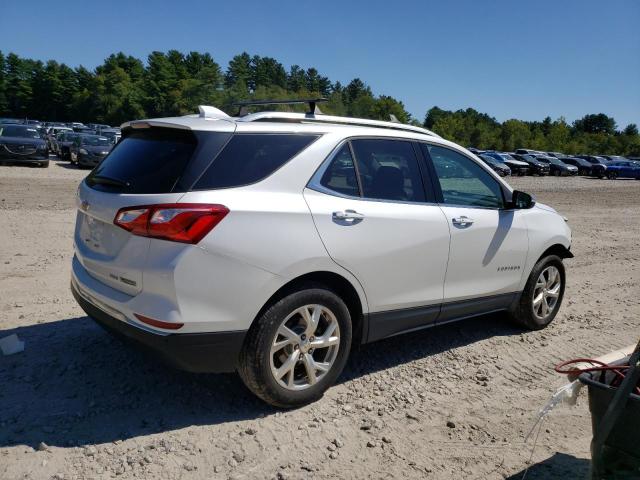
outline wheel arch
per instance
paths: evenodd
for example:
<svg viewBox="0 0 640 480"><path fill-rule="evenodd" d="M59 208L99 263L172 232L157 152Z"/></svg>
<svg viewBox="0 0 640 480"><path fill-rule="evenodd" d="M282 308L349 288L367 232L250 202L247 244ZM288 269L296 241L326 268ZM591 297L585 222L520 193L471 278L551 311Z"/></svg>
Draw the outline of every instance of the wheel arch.
<svg viewBox="0 0 640 480"><path fill-rule="evenodd" d="M316 271L300 275L290 280L282 286L268 299L252 321L251 326L253 326L267 309L272 305L288 295L307 287L319 286L327 288L337 294L346 304L351 316L353 331L353 338L352 345L358 345L366 338L365 305L363 305L364 299L362 299L358 291L348 279L337 273L329 271Z"/></svg>
<svg viewBox="0 0 640 480"><path fill-rule="evenodd" d="M559 243L556 243L549 247L540 255L536 261L536 263L541 259L549 255L555 255L563 259L569 258L573 258L574 256L570 249Z"/></svg>

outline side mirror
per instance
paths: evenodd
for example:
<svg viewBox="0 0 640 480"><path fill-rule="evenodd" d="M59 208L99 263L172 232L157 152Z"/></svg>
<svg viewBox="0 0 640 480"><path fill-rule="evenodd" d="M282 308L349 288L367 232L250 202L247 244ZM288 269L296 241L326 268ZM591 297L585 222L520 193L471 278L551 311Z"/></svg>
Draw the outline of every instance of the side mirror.
<svg viewBox="0 0 640 480"><path fill-rule="evenodd" d="M515 189L512 193L512 198L509 207L512 209L528 209L532 208L535 204L535 200L532 195Z"/></svg>

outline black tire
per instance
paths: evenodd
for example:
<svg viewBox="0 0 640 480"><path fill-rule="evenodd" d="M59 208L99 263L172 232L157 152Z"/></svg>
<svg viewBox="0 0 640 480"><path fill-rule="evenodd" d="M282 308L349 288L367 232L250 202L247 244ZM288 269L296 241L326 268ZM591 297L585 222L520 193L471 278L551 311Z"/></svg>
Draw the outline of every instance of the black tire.
<svg viewBox="0 0 640 480"><path fill-rule="evenodd" d="M611 180L614 180L618 177L617 172L610 172L608 173L607 174L607 178Z"/></svg>
<svg viewBox="0 0 640 480"><path fill-rule="evenodd" d="M561 176L561 172L558 170L556 170L554 174L554 175L558 177Z"/></svg>
<svg viewBox="0 0 640 480"><path fill-rule="evenodd" d="M47 159L47 161L39 163L38 166L41 168L48 168L49 166L49 162Z"/></svg>
<svg viewBox="0 0 640 480"><path fill-rule="evenodd" d="M539 260L533 268L520 298L514 309L508 313L512 321L524 328L531 330L539 330L544 328L551 323L557 314L561 306L564 294L565 286L565 269L561 258L555 255L549 255ZM554 266L559 270L561 284L557 300L552 310L543 319L536 315L534 311L533 301L537 281L543 271L550 266Z"/></svg>
<svg viewBox="0 0 640 480"><path fill-rule="evenodd" d="M249 390L267 403L277 407L290 408L301 406L321 398L324 393L335 381L341 373L349 355L352 337L352 324L349 310L341 298L330 290L318 285L311 285L290 294L268 307L256 320L247 334L239 359L238 373ZM316 383L303 390L290 390L279 384L271 372L270 349L280 325L287 316L298 308L311 304L319 304L331 310L337 320L340 331L340 342L333 365Z"/></svg>

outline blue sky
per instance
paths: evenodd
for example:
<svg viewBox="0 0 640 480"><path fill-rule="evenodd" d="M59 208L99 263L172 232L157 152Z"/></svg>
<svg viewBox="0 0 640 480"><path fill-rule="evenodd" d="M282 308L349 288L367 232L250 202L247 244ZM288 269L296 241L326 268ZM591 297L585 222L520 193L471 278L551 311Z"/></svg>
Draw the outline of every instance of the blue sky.
<svg viewBox="0 0 640 480"><path fill-rule="evenodd" d="M640 124L640 0L522 0L376 1L240 1L190 0L120 1L71 0L54 2L38 0L6 0L0 8L0 50L42 60L53 59L74 66L94 67L112 52L121 51L143 59L153 50L208 51L224 69L231 56L243 52L278 58L287 68L292 64L317 68L322 74L345 83L358 76L367 82L376 94L389 94L401 100L414 117L422 120L427 109L434 105L447 109L473 107L502 121L509 118L532 120L564 116L569 122L587 113L604 113L615 117L620 128L631 122Z"/></svg>

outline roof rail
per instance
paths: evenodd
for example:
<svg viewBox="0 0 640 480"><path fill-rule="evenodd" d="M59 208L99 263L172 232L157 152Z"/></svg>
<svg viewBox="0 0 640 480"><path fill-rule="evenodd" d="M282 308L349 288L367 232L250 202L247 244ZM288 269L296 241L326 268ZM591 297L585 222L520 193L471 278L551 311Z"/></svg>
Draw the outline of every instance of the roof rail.
<svg viewBox="0 0 640 480"><path fill-rule="evenodd" d="M321 110L317 107L317 103L329 101L325 98L320 98L300 99L265 100L255 100L235 102L231 105L239 107L238 117L243 117L249 113L248 107L252 106L269 105L283 105L304 104L308 104L309 106L308 114L322 114Z"/></svg>
<svg viewBox="0 0 640 480"><path fill-rule="evenodd" d="M326 115L317 116L309 113L305 114L286 112L258 112L236 119L240 122L266 122L268 121L298 123L316 123L346 125L383 128L395 130L406 131L429 135L434 137L441 138L440 136L433 132L424 128L400 123L382 121L357 118Z"/></svg>

